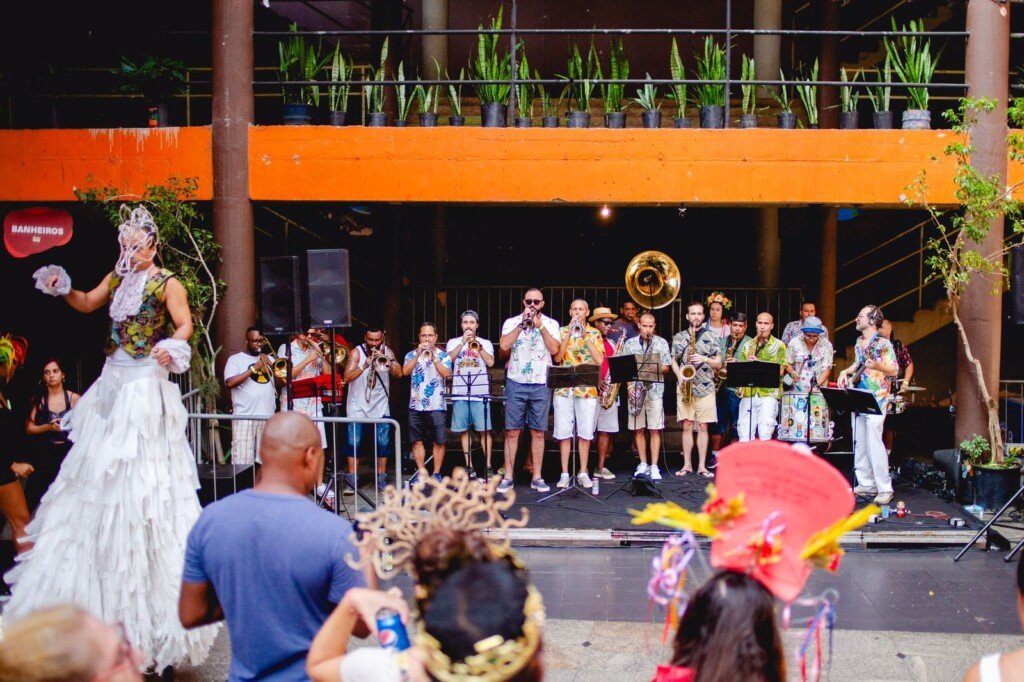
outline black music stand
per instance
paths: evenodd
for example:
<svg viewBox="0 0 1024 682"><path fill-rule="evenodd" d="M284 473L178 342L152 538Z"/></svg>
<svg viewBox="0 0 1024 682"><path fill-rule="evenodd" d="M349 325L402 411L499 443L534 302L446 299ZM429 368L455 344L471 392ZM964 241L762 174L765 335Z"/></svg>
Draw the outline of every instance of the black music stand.
<svg viewBox="0 0 1024 682"><path fill-rule="evenodd" d="M552 389L567 388L571 390L577 387L598 387L600 382L600 366L591 364L583 364L569 367L552 366L548 367L547 386ZM572 474L566 487L556 492L537 499L539 503L572 490L579 491L584 490L578 486L576 475ZM571 445L570 466L574 466L577 471L579 463L577 447L577 427L574 415L574 424L571 439ZM584 491L586 497L604 505L605 503Z"/></svg>
<svg viewBox="0 0 1024 682"><path fill-rule="evenodd" d="M484 411L484 432L491 441L491 447L493 453L493 435L490 431L489 418L491 401L502 400L504 397L496 397L490 394L490 380L489 369L485 367L485 372L466 375L455 371L452 376L452 389L449 397L455 402L453 398L465 398L468 402L472 402L471 398L477 398L483 403ZM484 434L479 434L481 441L481 448L485 457L485 474L483 478L484 484L489 483L490 471L490 464L487 460L487 451L484 440ZM472 439L470 435L469 440L468 466L472 467ZM486 393L473 395L473 386L481 386L486 388ZM475 383L482 378L483 382ZM458 387L462 391L456 391Z"/></svg>
<svg viewBox="0 0 1024 682"><path fill-rule="evenodd" d="M609 369L612 383L624 384L628 382L642 381L649 384L665 382L661 370L662 364L661 353L652 353L650 354L632 354L608 357ZM607 499L633 485L635 476L629 476L624 483L609 495ZM628 401L628 385L627 388L627 427L629 418ZM657 486L657 482L651 480L652 485ZM664 499L659 492L656 497Z"/></svg>
<svg viewBox="0 0 1024 682"><path fill-rule="evenodd" d="M882 415L883 411L879 406L875 396L871 391L853 388L832 388L823 386L819 388L830 410L838 416L846 414L859 414ZM857 439L856 426L852 425L851 441L853 450L854 472L854 480L856 486L856 445Z"/></svg>
<svg viewBox="0 0 1024 682"><path fill-rule="evenodd" d="M780 388L780 364L776 363L758 360L749 360L747 361L735 361L728 364L728 371L726 379L726 387L755 389L753 388L776 389ZM753 395L751 395L748 413L748 439L753 441L754 435L752 425Z"/></svg>

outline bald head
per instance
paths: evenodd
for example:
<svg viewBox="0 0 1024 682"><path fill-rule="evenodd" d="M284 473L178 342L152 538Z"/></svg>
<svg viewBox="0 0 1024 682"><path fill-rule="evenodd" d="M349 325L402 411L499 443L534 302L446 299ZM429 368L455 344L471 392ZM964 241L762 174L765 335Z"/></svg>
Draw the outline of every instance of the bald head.
<svg viewBox="0 0 1024 682"><path fill-rule="evenodd" d="M279 412L268 420L263 433L260 449L260 455L264 467L289 469L301 465L307 452L311 447L315 450L321 448L321 440L319 432L314 423L306 416L297 412Z"/></svg>

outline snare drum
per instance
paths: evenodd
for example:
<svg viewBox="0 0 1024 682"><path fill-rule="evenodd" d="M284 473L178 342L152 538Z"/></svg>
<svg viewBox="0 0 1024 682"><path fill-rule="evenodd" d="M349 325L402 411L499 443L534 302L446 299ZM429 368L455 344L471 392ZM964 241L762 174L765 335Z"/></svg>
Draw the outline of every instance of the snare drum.
<svg viewBox="0 0 1024 682"><path fill-rule="evenodd" d="M907 404L905 396L901 394L897 394L887 403L887 415L896 415L904 413L907 407Z"/></svg>
<svg viewBox="0 0 1024 682"><path fill-rule="evenodd" d="M816 443L829 441L831 429L829 410L823 396L817 393L810 396L810 425L808 438L808 397L806 393L783 393L781 401L780 421L778 431L778 440L793 442L809 442Z"/></svg>

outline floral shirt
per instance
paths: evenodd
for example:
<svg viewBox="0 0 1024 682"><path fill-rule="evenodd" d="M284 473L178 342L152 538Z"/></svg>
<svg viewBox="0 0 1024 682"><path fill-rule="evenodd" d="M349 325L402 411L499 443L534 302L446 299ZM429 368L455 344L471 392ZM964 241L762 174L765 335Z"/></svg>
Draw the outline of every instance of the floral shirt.
<svg viewBox="0 0 1024 682"><path fill-rule="evenodd" d="M552 364L552 357L544 342L541 331L537 328L520 332L511 350L506 369L506 379L521 384L545 384L547 380L547 367ZM559 324L545 314L541 322L551 337L558 338ZM522 316L516 316L506 320L502 327L502 336L506 335L522 322Z"/></svg>
<svg viewBox="0 0 1024 682"><path fill-rule="evenodd" d="M599 331L588 324L585 328L582 336L574 338L570 336L570 326L564 326L559 329L559 340L569 339L561 366L566 367L588 364L594 364L594 359L587 342L598 348L604 348L603 338ZM598 388L590 386L578 386L572 389L566 388L555 389L554 395L568 397L571 390L573 398L598 398Z"/></svg>
<svg viewBox="0 0 1024 682"><path fill-rule="evenodd" d="M444 393L445 381L437 371L433 361L422 358L418 358L411 377L410 401L409 406L412 411L444 411L446 407ZM442 349L435 347L436 360L450 370L454 367L451 357ZM405 355L403 365L419 355L419 349L414 349Z"/></svg>
<svg viewBox="0 0 1024 682"><path fill-rule="evenodd" d="M641 337L637 336L627 340L623 347L622 355L641 355L647 353L659 355L661 361L659 370L664 370L670 363L670 352L667 340L655 334L652 339L649 347L645 347ZM646 400L662 399L664 391L664 382L645 382L647 386ZM627 382L630 386L637 382Z"/></svg>
<svg viewBox="0 0 1024 682"><path fill-rule="evenodd" d="M866 344L862 343L864 337L858 338L855 348L855 364L858 365L868 357L878 362L893 364L896 363L896 356L892 344L886 339L876 333ZM857 383L853 388L867 390L873 393L878 404L884 413L890 392L890 384L886 376L881 371L865 369ZM871 347L871 354L866 354L866 347Z"/></svg>
<svg viewBox="0 0 1024 682"><path fill-rule="evenodd" d="M891 341L894 351L898 368L898 374L894 377L887 377L890 384L890 393L896 393L896 383L905 377L907 368L913 361L910 353L906 346L899 340Z"/></svg>
<svg viewBox="0 0 1024 682"><path fill-rule="evenodd" d="M806 393L824 370L831 368L833 364L834 352L832 345L824 336L820 336L813 350L808 349L805 341L805 337L801 334L793 338L787 346L786 357L786 363L791 366L798 372L799 376L793 385L792 390Z"/></svg>
<svg viewBox="0 0 1024 682"><path fill-rule="evenodd" d="M757 338L752 339L744 344L737 357L742 360L757 360L774 363L781 365L786 363L787 353L786 345L776 337L770 337L758 350L759 342ZM779 387L773 388L740 388L737 392L742 398L755 397L769 397L779 399L781 395L781 374L779 380Z"/></svg>
<svg viewBox="0 0 1024 682"><path fill-rule="evenodd" d="M672 357L676 358L677 363L681 366L689 363L688 358L694 351L698 354L712 359L720 357L720 338L716 331L702 327L695 330L695 349L690 349L690 330L686 329L675 334L672 341ZM696 374L692 380L693 384L693 396L698 399L715 393L714 379L716 372L711 366L705 363L696 364Z"/></svg>
<svg viewBox="0 0 1024 682"><path fill-rule="evenodd" d="M120 347L133 358L147 357L158 342L173 335L173 326L165 304L161 299L166 281L174 275L164 268L150 272L144 287L142 302L139 313L120 322L112 320L110 343L108 345L108 354ZM109 280L109 293L112 298L122 278L115 274Z"/></svg>

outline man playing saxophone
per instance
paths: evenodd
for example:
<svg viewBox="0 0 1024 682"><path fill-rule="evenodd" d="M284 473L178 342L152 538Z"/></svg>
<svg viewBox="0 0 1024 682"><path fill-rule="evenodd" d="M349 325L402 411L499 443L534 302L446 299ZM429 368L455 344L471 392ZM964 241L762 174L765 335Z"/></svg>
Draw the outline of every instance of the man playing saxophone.
<svg viewBox="0 0 1024 682"><path fill-rule="evenodd" d="M608 307L598 307L589 319L603 336L605 356L601 370L601 384L599 388L599 405L597 421L597 442L598 460L595 470L595 477L612 480L616 477L606 466L607 459L613 447L614 434L619 433L619 396L620 384L612 384L608 363L608 358L622 353L626 338L625 332L614 339L613 321L618 317Z"/></svg>
<svg viewBox="0 0 1024 682"><path fill-rule="evenodd" d="M761 440L770 440L777 425L777 419L781 389L781 378L786 360L786 345L779 339L771 335L774 323L772 315L764 311L756 317L757 337L745 343L742 349L742 360L757 360L779 364L780 380L778 386L771 388L739 388L740 399L740 412L737 427L740 442L744 442L756 437Z"/></svg>
<svg viewBox="0 0 1024 682"><path fill-rule="evenodd" d="M637 381L627 382L628 410L628 427L634 434L634 440L640 460L633 476L647 474L656 481L662 478L658 464L661 448L661 433L664 428L663 381ZM645 313L639 317L640 335L627 340L623 347L623 354L639 355L652 362L657 358L657 372L660 377L666 375L669 369L669 345L665 339L655 335L656 320L653 314ZM650 463L648 464L648 441L650 446Z"/></svg>
<svg viewBox="0 0 1024 682"><path fill-rule="evenodd" d="M453 360L454 370L452 381L452 403L451 432L460 434L467 474L472 479L477 477L472 465L471 450L470 423L480 437L482 448L485 452L485 478L490 478L491 470L492 446L490 428L490 393L488 369L494 365L494 349L491 341L478 337L479 315L475 310L467 310L461 314L460 323L464 335L447 340L446 351Z"/></svg>
<svg viewBox="0 0 1024 682"><path fill-rule="evenodd" d="M737 437L736 430L739 410L740 398L736 388L725 385L724 377L730 363L742 359L742 346L751 339L746 334L748 324L746 313L736 312L730 322L730 334L719 342L723 360L722 368L718 371L721 379L716 399L718 416L717 433L712 434L711 441L712 451L716 451Z"/></svg>
<svg viewBox="0 0 1024 682"><path fill-rule="evenodd" d="M713 477L706 465L709 437L708 424L717 422L717 411L715 395L715 375L722 365L719 335L703 325L705 315L703 302L693 301L687 307L688 328L673 335L671 356L672 368L679 382L677 393L677 418L682 424L682 444L683 466L675 475L679 476L694 473L692 465L693 433L696 424L698 460L697 473L708 478Z"/></svg>

